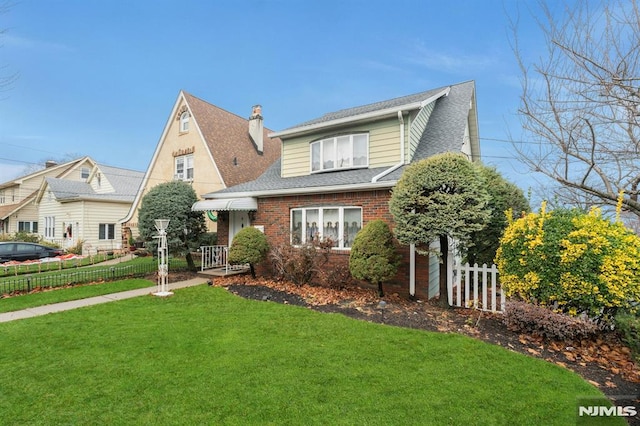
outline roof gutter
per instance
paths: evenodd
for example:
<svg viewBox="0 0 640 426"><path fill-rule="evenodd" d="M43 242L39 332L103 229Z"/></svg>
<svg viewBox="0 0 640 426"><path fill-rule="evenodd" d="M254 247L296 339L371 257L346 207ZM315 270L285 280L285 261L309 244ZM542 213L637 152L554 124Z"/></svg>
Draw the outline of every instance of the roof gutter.
<svg viewBox="0 0 640 426"><path fill-rule="evenodd" d="M403 111L401 110L397 112L400 130L400 162L386 170L373 177L371 181L372 183L376 183L380 179L387 175L396 170L405 164L405 128L404 124Z"/></svg>
<svg viewBox="0 0 640 426"><path fill-rule="evenodd" d="M265 197L284 196L310 194L326 193L347 192L384 189L391 188L396 185L396 181L386 181L374 183L369 182L351 185L332 185L317 187L301 187L276 190L267 190L249 191L205 194L202 199L222 199L252 197Z"/></svg>

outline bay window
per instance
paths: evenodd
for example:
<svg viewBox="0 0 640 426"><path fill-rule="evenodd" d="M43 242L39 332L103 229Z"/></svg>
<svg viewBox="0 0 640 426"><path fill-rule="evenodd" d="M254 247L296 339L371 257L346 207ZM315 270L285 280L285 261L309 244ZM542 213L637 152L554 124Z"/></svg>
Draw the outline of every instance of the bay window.
<svg viewBox="0 0 640 426"><path fill-rule="evenodd" d="M292 245L296 245L318 241L329 241L333 247L342 249L351 247L356 234L362 228L362 209L359 207L335 207L320 207L298 208L292 209L290 217L291 241Z"/></svg>
<svg viewBox="0 0 640 426"><path fill-rule="evenodd" d="M311 172L319 172L355 168L368 167L368 149L369 135L365 133L338 136L315 141L311 143Z"/></svg>

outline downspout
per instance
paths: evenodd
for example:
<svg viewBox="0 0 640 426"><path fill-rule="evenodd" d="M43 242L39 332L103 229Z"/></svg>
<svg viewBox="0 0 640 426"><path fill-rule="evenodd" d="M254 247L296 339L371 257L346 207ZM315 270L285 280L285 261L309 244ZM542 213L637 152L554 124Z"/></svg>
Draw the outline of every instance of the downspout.
<svg viewBox="0 0 640 426"><path fill-rule="evenodd" d="M398 164L394 165L380 173L372 178L371 182L376 183L380 179L394 171L399 168L405 164L405 137L404 120L402 111L398 111L397 115L400 127L400 161Z"/></svg>

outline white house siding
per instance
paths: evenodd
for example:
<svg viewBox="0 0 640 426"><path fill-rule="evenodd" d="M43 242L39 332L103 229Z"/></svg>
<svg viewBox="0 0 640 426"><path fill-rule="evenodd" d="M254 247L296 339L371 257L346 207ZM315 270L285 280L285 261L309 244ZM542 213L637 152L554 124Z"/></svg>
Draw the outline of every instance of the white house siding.
<svg viewBox="0 0 640 426"><path fill-rule="evenodd" d="M84 222L82 226L82 237L86 244L90 244L93 249L104 250L119 249L123 247L122 240L121 226L117 222L128 213L130 207L130 203L110 203L90 201L85 201L83 211ZM99 240L99 224L115 224L115 234L113 240Z"/></svg>
<svg viewBox="0 0 640 426"><path fill-rule="evenodd" d="M28 221L32 222L35 221L39 221L38 210L34 203L30 202L24 206L16 213L12 214L9 218L9 224L7 232L11 234L17 232L18 232L18 222Z"/></svg>
<svg viewBox="0 0 640 426"><path fill-rule="evenodd" d="M392 166L400 161L400 148L399 141L400 131L397 116L387 119L376 122L356 125L342 128L338 130L334 128L328 132L320 132L313 135L292 138L283 142L282 163L282 177L302 176L310 174L310 142L334 135L362 132L369 132L369 168Z"/></svg>
<svg viewBox="0 0 640 426"><path fill-rule="evenodd" d="M467 123L464 136L463 143L461 150L462 153L468 156L469 159L473 158L472 157L472 153L470 139L469 124Z"/></svg>
<svg viewBox="0 0 640 426"><path fill-rule="evenodd" d="M433 101L420 110L420 111L415 117L410 127L409 148L407 151L408 161L411 161L414 155L421 138L425 130L435 105L435 101Z"/></svg>

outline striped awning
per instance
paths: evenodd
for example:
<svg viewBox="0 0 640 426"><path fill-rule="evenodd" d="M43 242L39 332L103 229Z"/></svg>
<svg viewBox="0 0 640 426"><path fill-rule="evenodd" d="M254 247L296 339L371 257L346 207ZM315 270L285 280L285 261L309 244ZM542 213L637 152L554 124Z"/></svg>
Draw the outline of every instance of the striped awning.
<svg viewBox="0 0 640 426"><path fill-rule="evenodd" d="M257 199L250 197L245 198L223 199L210 199L198 201L192 205L192 211L248 211L257 210Z"/></svg>

